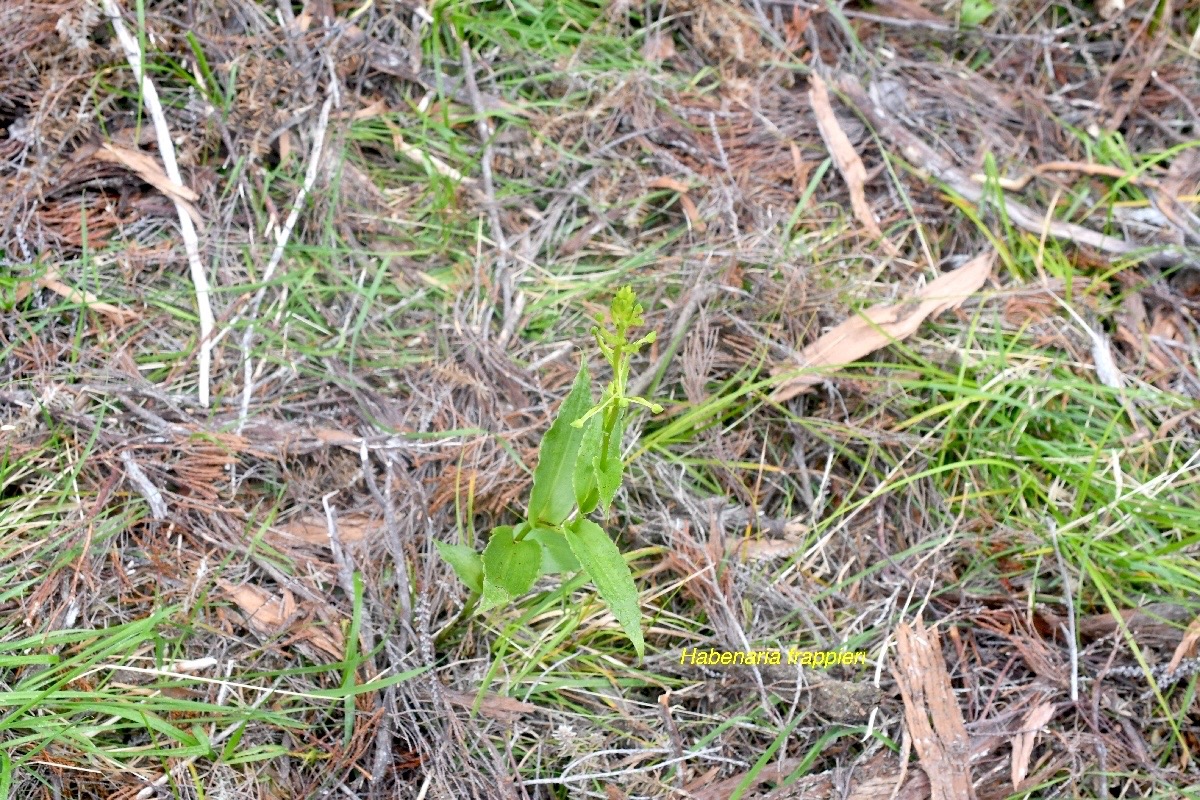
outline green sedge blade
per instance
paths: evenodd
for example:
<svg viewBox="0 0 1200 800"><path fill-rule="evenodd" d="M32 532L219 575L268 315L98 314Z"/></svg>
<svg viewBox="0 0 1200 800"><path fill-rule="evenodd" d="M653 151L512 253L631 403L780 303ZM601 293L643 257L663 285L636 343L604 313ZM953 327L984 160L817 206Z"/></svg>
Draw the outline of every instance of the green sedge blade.
<svg viewBox="0 0 1200 800"><path fill-rule="evenodd" d="M639 658L644 656L645 645L640 625L641 617L637 590L629 568L619 550L602 528L592 521L578 517L565 531L566 541L596 586L600 596L632 642Z"/></svg>
<svg viewBox="0 0 1200 800"><path fill-rule="evenodd" d="M575 507L574 475L579 447L585 431L570 425L591 407L592 399L586 361L582 361L570 392L560 408L557 417L541 443L538 465L535 470L528 511L528 519L532 524L543 523L554 528L561 524Z"/></svg>

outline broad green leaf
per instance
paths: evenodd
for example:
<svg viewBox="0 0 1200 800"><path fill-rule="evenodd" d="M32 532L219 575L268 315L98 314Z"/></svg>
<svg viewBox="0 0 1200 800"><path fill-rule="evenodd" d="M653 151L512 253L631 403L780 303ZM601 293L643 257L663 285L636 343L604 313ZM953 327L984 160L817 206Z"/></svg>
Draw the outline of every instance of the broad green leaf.
<svg viewBox="0 0 1200 800"><path fill-rule="evenodd" d="M564 530L568 544L596 586L601 597L634 645L639 658L644 656L644 641L640 626L641 618L637 590L628 566L618 548L600 526L590 520L578 518Z"/></svg>
<svg viewBox="0 0 1200 800"><path fill-rule="evenodd" d="M586 515L596 508L600 496L597 489L595 460L601 451L602 433L602 414L597 414L585 423L575 465L573 482L576 501L581 515Z"/></svg>
<svg viewBox="0 0 1200 800"><path fill-rule="evenodd" d="M542 547L541 574L546 575L577 572L582 568L578 560L570 548L563 533L554 530L543 528L533 529L525 538L536 542Z"/></svg>
<svg viewBox="0 0 1200 800"><path fill-rule="evenodd" d="M557 527L568 517L575 506L574 471L579 447L584 431L571 425L591 407L592 398L586 361L582 361L570 392L560 408L557 417L541 442L538 465L535 470L528 511L528 520L535 525L540 522Z"/></svg>
<svg viewBox="0 0 1200 800"><path fill-rule="evenodd" d="M519 542L514 540L512 527L502 526L493 530L482 557L484 580L484 594L489 606L505 602L528 591L538 576L541 563L541 546L524 538Z"/></svg>
<svg viewBox="0 0 1200 800"><path fill-rule="evenodd" d="M621 445L625 427L624 413L619 413L605 454L598 453L593 457L593 462L601 511L607 515L608 508L622 481L623 463L621 456Z"/></svg>
<svg viewBox="0 0 1200 800"><path fill-rule="evenodd" d="M465 545L452 544L435 540L435 544L442 558L449 564L460 579L473 592L482 592L484 571L482 557L471 548Z"/></svg>
<svg viewBox="0 0 1200 800"><path fill-rule="evenodd" d="M483 586L482 601L479 606L479 611L483 612L492 608L505 605L511 601L512 597L506 590L494 583L488 580L485 575Z"/></svg>

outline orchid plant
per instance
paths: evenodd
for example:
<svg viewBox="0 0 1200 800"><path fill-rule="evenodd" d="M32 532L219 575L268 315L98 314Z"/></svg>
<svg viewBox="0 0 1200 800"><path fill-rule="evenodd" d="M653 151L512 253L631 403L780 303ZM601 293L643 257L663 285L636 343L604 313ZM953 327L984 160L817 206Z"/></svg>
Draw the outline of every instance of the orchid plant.
<svg viewBox="0 0 1200 800"><path fill-rule="evenodd" d="M630 342L630 331L644 324L643 309L627 285L611 301L608 327L600 314L592 331L600 351L613 373L598 402L593 402L592 385L585 357L553 424L543 438L524 520L514 526L494 527L482 555L469 546L436 542L438 550L472 592L483 597L482 610L504 604L529 591L539 576L586 571L599 594L632 643L640 659L645 653L637 591L628 565L613 540L601 526L587 517L598 508L605 516L624 478L621 446L630 406L640 406L660 414L662 407L642 397L628 395L630 363L643 346L655 342L655 331Z"/></svg>

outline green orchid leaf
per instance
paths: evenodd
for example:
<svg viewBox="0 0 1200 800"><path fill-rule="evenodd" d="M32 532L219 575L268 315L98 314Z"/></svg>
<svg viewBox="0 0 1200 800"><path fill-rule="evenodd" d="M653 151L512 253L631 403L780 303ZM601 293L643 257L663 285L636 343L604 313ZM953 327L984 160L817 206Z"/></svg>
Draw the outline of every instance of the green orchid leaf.
<svg viewBox="0 0 1200 800"><path fill-rule="evenodd" d="M574 468L573 483L576 501L581 515L586 515L596 508L600 498L597 486L596 462L600 454L603 437L603 422L602 415L596 415L587 421L584 427Z"/></svg>
<svg viewBox="0 0 1200 800"><path fill-rule="evenodd" d="M592 484L585 495L577 496L577 501L580 515L585 515L591 513L598 506L600 498L596 483L593 477Z"/></svg>
<svg viewBox="0 0 1200 800"><path fill-rule="evenodd" d="M581 564L572 551L562 532L544 528L538 528L530 532L526 537L526 541L534 541L542 547L541 575L548 575L564 573L573 573L582 569Z"/></svg>
<svg viewBox="0 0 1200 800"><path fill-rule="evenodd" d="M482 556L483 576L483 592L487 608L508 601L527 592L539 576L542 556L541 548L537 543L529 541L527 537L519 541L514 541L512 528L508 526L494 528Z"/></svg>
<svg viewBox="0 0 1200 800"><path fill-rule="evenodd" d="M482 556L469 546L448 543L435 540L435 544L441 556L452 568L456 574L471 591L478 593L483 592L483 580L484 572Z"/></svg>
<svg viewBox="0 0 1200 800"><path fill-rule="evenodd" d="M622 482L623 464L621 456L621 445L625 427L624 414L619 414L609 440L606 453L596 453L593 458L593 464L601 511L605 514Z"/></svg>
<svg viewBox="0 0 1200 800"><path fill-rule="evenodd" d="M483 586L482 600L479 605L478 610L480 612L488 611L493 608L503 606L512 601L512 598L504 589L489 581L485 578Z"/></svg>
<svg viewBox="0 0 1200 800"><path fill-rule="evenodd" d="M595 585L602 599L634 645L639 659L644 656L645 643L640 627L641 617L637 590L628 566L616 545L599 525L584 518L577 518L565 531L565 537L572 551L580 562Z"/></svg>
<svg viewBox="0 0 1200 800"><path fill-rule="evenodd" d="M586 360L582 362L570 392L560 408L556 419L542 441L538 464L535 470L528 511L528 519L532 524L543 523L553 527L560 525L570 514L576 503L574 484L575 465L584 430L571 425L593 405Z"/></svg>

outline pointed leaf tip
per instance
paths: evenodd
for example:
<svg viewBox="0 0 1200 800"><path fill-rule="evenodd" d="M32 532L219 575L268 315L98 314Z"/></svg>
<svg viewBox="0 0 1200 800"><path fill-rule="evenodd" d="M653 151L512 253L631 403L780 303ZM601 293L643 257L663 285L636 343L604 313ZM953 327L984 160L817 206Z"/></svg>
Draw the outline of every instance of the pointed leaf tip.
<svg viewBox="0 0 1200 800"><path fill-rule="evenodd" d="M641 616L637 589L628 566L619 550L603 529L591 520L577 518L565 531L567 542L595 585L602 599L634 645L639 659L644 657L645 644L641 628Z"/></svg>

